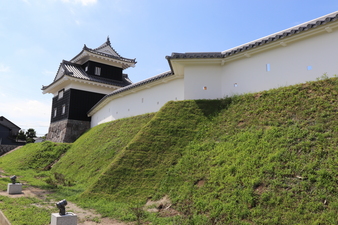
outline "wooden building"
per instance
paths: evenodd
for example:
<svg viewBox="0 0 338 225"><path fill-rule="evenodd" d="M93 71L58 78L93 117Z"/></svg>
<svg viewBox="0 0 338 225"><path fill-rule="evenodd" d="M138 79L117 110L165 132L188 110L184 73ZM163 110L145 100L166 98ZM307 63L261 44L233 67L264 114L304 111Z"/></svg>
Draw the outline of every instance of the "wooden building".
<svg viewBox="0 0 338 225"><path fill-rule="evenodd" d="M19 127L9 120L2 116L0 116L0 145L17 145L16 138L21 128Z"/></svg>
<svg viewBox="0 0 338 225"><path fill-rule="evenodd" d="M97 48L93 49L89 48L85 45L80 53L69 61L63 60L60 65L54 80L51 84L42 87L43 93L49 93L53 94L52 108L51 113L51 122L47 136L47 139L55 142L73 142L90 127L90 122L91 118L87 116L87 112L101 99L110 92L132 84L127 75L123 73L123 70L130 67L134 67L136 63L135 59L130 59L122 57L112 48L108 37L107 41Z"/></svg>

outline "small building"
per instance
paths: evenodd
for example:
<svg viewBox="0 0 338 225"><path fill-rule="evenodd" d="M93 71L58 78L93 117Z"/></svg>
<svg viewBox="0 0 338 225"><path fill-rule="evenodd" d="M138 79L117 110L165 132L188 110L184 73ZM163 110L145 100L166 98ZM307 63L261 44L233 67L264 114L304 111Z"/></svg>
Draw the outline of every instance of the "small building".
<svg viewBox="0 0 338 225"><path fill-rule="evenodd" d="M43 93L49 93L53 94L51 117L51 122L47 136L47 140L55 142L73 142L90 127L91 118L87 116L87 112L102 98L113 91L129 85L133 82L122 71L130 67L134 67L136 63L135 59L130 59L120 56L112 47L108 37L107 41L97 48L92 49L84 45L82 51L69 61L63 60L60 65L53 82L47 86L42 87Z"/></svg>
<svg viewBox="0 0 338 225"><path fill-rule="evenodd" d="M0 145L18 145L17 141L16 143L16 138L21 128L16 125L9 120L2 116L0 116Z"/></svg>

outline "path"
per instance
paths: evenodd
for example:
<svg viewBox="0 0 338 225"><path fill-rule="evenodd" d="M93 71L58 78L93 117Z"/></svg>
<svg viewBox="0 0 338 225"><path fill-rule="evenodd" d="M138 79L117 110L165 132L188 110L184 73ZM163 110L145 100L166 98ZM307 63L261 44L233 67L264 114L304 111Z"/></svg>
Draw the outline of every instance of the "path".
<svg viewBox="0 0 338 225"><path fill-rule="evenodd" d="M83 209L79 207L75 204L71 202L67 201L67 211L69 211L73 212L77 215L78 219L78 225L131 225L135 223L126 223L122 222L109 218L102 218L102 216L94 211L95 210ZM9 195L7 192L0 191L0 195L6 196L14 198L25 197L33 197L41 199L49 202L47 203L52 203L52 201L47 201L47 195L52 192L29 186L28 187L24 189L22 194ZM56 212L58 211L56 207L55 208ZM51 206L46 206L49 207L53 207ZM38 206L41 207L43 206ZM100 221L98 222L95 221Z"/></svg>

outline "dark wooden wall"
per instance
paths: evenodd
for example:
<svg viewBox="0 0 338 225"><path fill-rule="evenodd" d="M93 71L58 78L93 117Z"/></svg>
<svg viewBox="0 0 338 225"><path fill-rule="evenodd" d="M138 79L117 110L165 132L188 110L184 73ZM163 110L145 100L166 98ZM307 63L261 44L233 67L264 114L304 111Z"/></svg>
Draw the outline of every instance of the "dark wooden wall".
<svg viewBox="0 0 338 225"><path fill-rule="evenodd" d="M108 79L122 81L122 68L120 68L103 64L91 61L89 61L82 65L82 67L86 72L87 74L91 75L95 75L95 67L100 67L101 69L101 73L100 77L106 78ZM88 69L87 71L85 70L88 65Z"/></svg>
<svg viewBox="0 0 338 225"><path fill-rule="evenodd" d="M86 121L90 121L91 118L87 116L87 112L102 98L106 95L85 91L74 89L70 89L64 92L63 98L59 99L58 96L54 97L52 103L51 122L55 122L60 120L67 119ZM66 114L62 114L62 107L64 104L66 108L65 113ZM57 114L54 118L54 108L57 108Z"/></svg>

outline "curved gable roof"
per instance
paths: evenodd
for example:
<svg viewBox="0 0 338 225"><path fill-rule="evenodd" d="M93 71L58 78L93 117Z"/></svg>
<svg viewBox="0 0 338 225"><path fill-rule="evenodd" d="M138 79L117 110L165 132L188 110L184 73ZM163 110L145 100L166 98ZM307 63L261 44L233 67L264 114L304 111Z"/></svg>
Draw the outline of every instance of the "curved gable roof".
<svg viewBox="0 0 338 225"><path fill-rule="evenodd" d="M57 82L61 80L63 77L68 76L76 79L85 80L91 82L99 83L107 85L122 87L129 85L132 83L127 76L128 75L124 75L122 81L113 80L105 78L99 76L91 75L87 74L80 65L67 61L63 60L59 67L57 74L54 80L50 85L41 87L43 91L47 89Z"/></svg>
<svg viewBox="0 0 338 225"><path fill-rule="evenodd" d="M136 59L131 59L120 56L114 48L113 49L110 42L109 37L108 37L106 42L102 44L102 45L95 49L89 48L88 48L85 44L81 52L74 57L74 58L70 60L70 62L75 63L76 63L81 60L84 56L90 53L100 58L105 58L108 60L113 60L122 64L123 69L125 69L129 67L134 67L136 63Z"/></svg>

